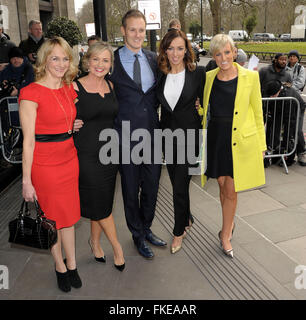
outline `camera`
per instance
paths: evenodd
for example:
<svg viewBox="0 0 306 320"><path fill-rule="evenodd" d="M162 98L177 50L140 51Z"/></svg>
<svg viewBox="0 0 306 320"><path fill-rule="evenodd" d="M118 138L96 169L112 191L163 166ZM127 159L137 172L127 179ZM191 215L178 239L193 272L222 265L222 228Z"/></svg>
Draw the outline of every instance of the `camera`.
<svg viewBox="0 0 306 320"><path fill-rule="evenodd" d="M32 55L33 60L36 61L37 57L37 53L35 52L33 52Z"/></svg>
<svg viewBox="0 0 306 320"><path fill-rule="evenodd" d="M3 98L11 95L11 94L14 89L14 87L17 88L17 84L15 80L9 80L2 82L0 85L0 98Z"/></svg>

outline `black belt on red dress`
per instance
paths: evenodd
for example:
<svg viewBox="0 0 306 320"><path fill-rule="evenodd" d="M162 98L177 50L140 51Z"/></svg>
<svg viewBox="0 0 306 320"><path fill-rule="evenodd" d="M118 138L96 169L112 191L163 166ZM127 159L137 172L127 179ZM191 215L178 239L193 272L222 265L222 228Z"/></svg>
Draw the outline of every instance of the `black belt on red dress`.
<svg viewBox="0 0 306 320"><path fill-rule="evenodd" d="M38 142L59 142L67 140L72 137L72 134L69 134L67 131L66 133L54 134L35 134L35 140Z"/></svg>

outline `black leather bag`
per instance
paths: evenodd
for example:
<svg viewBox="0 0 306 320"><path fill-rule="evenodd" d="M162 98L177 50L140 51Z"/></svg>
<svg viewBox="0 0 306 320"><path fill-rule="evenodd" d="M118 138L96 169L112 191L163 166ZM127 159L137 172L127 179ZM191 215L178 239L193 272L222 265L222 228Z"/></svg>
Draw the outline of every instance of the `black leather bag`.
<svg viewBox="0 0 306 320"><path fill-rule="evenodd" d="M31 218L28 207L28 203L23 200L20 211L19 212L17 218L9 222L9 242L13 243L41 249L50 249L57 241L57 234L56 225L55 221L47 219L44 213L40 207L38 201L34 201L36 212L36 218Z"/></svg>

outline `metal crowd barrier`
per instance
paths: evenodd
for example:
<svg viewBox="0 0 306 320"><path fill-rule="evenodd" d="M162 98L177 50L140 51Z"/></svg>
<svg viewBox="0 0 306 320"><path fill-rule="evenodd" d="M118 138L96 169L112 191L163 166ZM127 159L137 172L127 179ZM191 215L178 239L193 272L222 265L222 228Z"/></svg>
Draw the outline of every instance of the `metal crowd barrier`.
<svg viewBox="0 0 306 320"><path fill-rule="evenodd" d="M280 158L279 161L281 160L286 173L288 174L288 168L285 159L293 155L296 149L298 138L298 131L300 107L299 101L293 97L276 97L274 98L262 98L263 104L264 119L266 134L266 141L268 150L265 159L270 159L271 162L273 158Z"/></svg>
<svg viewBox="0 0 306 320"><path fill-rule="evenodd" d="M5 97L0 100L0 152L3 158L8 162L14 164L18 164L22 163L22 135L21 128L19 120L19 112L18 97Z"/></svg>

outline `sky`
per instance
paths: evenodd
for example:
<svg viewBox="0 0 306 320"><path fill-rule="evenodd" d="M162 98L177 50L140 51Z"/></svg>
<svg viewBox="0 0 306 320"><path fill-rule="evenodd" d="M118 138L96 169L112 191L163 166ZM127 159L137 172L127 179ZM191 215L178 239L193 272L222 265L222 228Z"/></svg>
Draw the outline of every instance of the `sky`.
<svg viewBox="0 0 306 320"><path fill-rule="evenodd" d="M84 3L88 1L89 0L74 0L75 6L75 12L76 12L80 9L81 9Z"/></svg>

